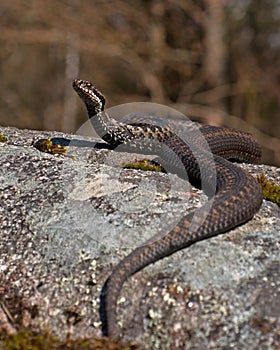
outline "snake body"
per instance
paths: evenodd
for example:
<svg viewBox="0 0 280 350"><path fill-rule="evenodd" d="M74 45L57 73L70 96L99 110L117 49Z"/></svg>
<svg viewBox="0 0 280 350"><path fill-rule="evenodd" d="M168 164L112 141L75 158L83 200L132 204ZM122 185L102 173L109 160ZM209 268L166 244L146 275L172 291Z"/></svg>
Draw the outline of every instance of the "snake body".
<svg viewBox="0 0 280 350"><path fill-rule="evenodd" d="M227 160L232 159L247 162L256 162L260 159L261 153L260 148L252 135L237 130L200 124L195 124L209 146L208 151L201 146L195 135L189 144L167 126L153 124L148 117L140 116L134 118L131 123L120 123L109 117L104 110L105 98L91 83L83 80L73 80L73 87L86 106L90 118L96 131L102 139L115 147L124 147L124 151L129 151L159 155L163 162L176 169L180 172L185 171L191 183L199 187L206 182L204 189L210 198L208 202L194 212L184 216L172 230L157 238L135 249L115 267L103 287L102 300L104 316L103 327L103 334L116 339L121 335L117 323L117 301L123 284L127 278L148 265L196 242L225 232L251 219L261 206L262 200L262 193L258 182L249 174Z"/></svg>

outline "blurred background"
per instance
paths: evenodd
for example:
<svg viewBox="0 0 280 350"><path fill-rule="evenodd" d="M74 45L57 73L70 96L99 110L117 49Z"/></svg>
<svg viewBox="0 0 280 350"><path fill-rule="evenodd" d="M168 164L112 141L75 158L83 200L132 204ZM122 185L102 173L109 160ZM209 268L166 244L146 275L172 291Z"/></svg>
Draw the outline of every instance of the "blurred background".
<svg viewBox="0 0 280 350"><path fill-rule="evenodd" d="M0 67L1 71L0 90L0 126L75 132L87 118L84 106L72 89L72 80L77 77L89 80L107 96L107 107L127 102L146 101L159 103L175 108L193 119L206 123L234 127L254 133L263 147L263 162L280 166L280 0L127 0L105 1L83 0L13 0L0 3Z"/></svg>

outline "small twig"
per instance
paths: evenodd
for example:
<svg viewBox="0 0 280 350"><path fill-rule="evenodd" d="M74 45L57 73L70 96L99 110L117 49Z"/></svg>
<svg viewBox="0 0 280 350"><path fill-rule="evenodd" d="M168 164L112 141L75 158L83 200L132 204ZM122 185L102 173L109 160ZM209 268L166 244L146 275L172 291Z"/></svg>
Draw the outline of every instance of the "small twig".
<svg viewBox="0 0 280 350"><path fill-rule="evenodd" d="M13 322L13 318L10 313L6 306L1 301L0 306L0 329L5 331L8 335L16 334L17 332L17 330L13 327L12 322Z"/></svg>

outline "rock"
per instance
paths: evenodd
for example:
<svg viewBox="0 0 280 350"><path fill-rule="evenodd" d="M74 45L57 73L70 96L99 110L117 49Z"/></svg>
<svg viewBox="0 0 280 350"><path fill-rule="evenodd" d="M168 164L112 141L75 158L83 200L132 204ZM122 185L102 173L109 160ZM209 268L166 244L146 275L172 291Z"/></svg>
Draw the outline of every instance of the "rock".
<svg viewBox="0 0 280 350"><path fill-rule="evenodd" d="M191 211L207 199L202 193L174 175L123 169L119 166L124 162L142 158L143 156L114 152L96 139L54 132L23 130L12 128L0 128L0 132L8 136L8 141L0 143L0 194L1 202L0 213L1 231L0 252L1 299L17 324L42 332L47 331L61 339L65 339L69 335L73 338L102 336L99 312L99 299L102 286L115 264L132 250L160 231L168 231L187 211ZM225 234L198 243L150 266L129 279L123 288L119 304L118 318L123 328L124 340L132 339L140 343L142 349L277 349L280 345L280 210L275 203L264 201L261 209L250 222ZM34 141L50 137L68 146L66 156L43 153L34 147ZM253 174L263 173L277 182L280 177L280 169L272 166L240 164Z"/></svg>

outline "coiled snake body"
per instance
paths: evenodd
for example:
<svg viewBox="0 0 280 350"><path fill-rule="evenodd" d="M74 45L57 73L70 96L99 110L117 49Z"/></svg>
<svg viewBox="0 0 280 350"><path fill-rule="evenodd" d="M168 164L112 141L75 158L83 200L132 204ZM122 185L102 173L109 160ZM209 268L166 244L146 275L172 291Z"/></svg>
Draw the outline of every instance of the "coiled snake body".
<svg viewBox="0 0 280 350"><path fill-rule="evenodd" d="M103 329L104 335L115 338L119 337L120 333L117 323L117 300L123 284L127 278L148 265L196 242L225 232L251 219L261 206L262 200L262 193L258 182L249 174L226 159L234 159L246 162L255 162L259 160L261 155L260 147L251 135L237 130L200 124L196 124L211 149L205 150L194 137L190 144L182 139L167 126L154 124L140 115L127 124L119 123L112 119L104 112L105 98L91 83L83 80L73 80L73 87L86 106L89 116L96 131L102 139L115 147L120 146L125 146L124 150L159 155L164 163L176 169L178 173L185 171L191 183L200 186L204 183L205 190L210 198L211 205L204 205L192 213L185 215L172 230L154 240L150 240L145 244L135 249L115 267L104 285L102 300L104 316ZM213 167L210 159L213 159Z"/></svg>

